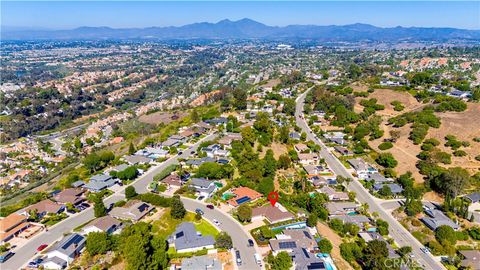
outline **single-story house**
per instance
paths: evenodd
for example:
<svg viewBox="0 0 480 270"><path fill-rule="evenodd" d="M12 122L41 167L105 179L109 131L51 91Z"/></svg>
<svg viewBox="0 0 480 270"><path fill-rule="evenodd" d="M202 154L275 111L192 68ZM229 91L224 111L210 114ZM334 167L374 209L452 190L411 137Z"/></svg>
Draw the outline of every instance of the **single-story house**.
<svg viewBox="0 0 480 270"><path fill-rule="evenodd" d="M129 206L120 207L116 207L111 210L109 214L111 216L118 219L123 220L129 220L133 222L137 222L155 208L146 203L138 201L131 201Z"/></svg>
<svg viewBox="0 0 480 270"><path fill-rule="evenodd" d="M120 172L123 171L129 167L130 167L129 165L125 164L122 164L118 165L110 169L110 171Z"/></svg>
<svg viewBox="0 0 480 270"><path fill-rule="evenodd" d="M381 173L375 172L377 173L372 173L368 175L366 180L375 182L373 183L375 184L377 184L390 183L395 181L391 178L387 178L380 174Z"/></svg>
<svg viewBox="0 0 480 270"><path fill-rule="evenodd" d="M217 161L213 158L209 157L204 157L200 159L190 159L186 161L186 165L192 166L193 167L197 167L201 165L206 162L213 162Z"/></svg>
<svg viewBox="0 0 480 270"><path fill-rule="evenodd" d="M98 192L102 190L110 187L116 184L117 180L113 179L112 176L104 174L98 174L91 177L89 182L82 187L93 192Z"/></svg>
<svg viewBox="0 0 480 270"><path fill-rule="evenodd" d="M455 230L457 230L461 227L449 218L441 211L437 209L432 209L434 210L426 210L425 212L428 216L421 218L421 221L428 227L432 230L435 231L439 226L446 225L451 227Z"/></svg>
<svg viewBox="0 0 480 270"><path fill-rule="evenodd" d="M330 219L336 219L341 220L344 224L348 223L352 223L358 226L362 229L364 228L364 224L369 223L370 223L370 219L367 217L363 215L340 215L338 216L331 216Z"/></svg>
<svg viewBox="0 0 480 270"><path fill-rule="evenodd" d="M317 242L315 238L311 235L309 231L304 229L288 229L283 231L283 234L276 235L276 239L270 239L269 244L272 251L275 255L281 251L285 251L289 253L293 251L293 249L298 248L304 248L308 250L313 250L318 248Z"/></svg>
<svg viewBox="0 0 480 270"><path fill-rule="evenodd" d="M349 200L349 198L348 193L344 192L339 192L328 186L324 186L318 190L320 192L326 194L331 201L342 201Z"/></svg>
<svg viewBox="0 0 480 270"><path fill-rule="evenodd" d="M297 132L290 132L289 134L289 138L296 140L300 140L301 139L301 135Z"/></svg>
<svg viewBox="0 0 480 270"><path fill-rule="evenodd" d="M269 223L276 223L284 221L291 220L295 218L295 216L289 212L282 206L278 203L277 202L275 206L271 206L270 204L259 207L253 208L252 211L252 220L261 219L265 218Z"/></svg>
<svg viewBox="0 0 480 270"><path fill-rule="evenodd" d="M73 205L79 204L85 200L85 197L83 196L84 190L80 188L68 188L55 195L54 198L58 203L65 204L70 203Z"/></svg>
<svg viewBox="0 0 480 270"><path fill-rule="evenodd" d="M388 186L390 189L393 195L398 195L402 193L403 192L403 188L399 184L393 183L395 184L375 184L373 185L373 189L378 192L380 190L384 187L382 186Z"/></svg>
<svg viewBox="0 0 480 270"><path fill-rule="evenodd" d="M354 168L359 179L367 179L369 174L378 173L378 170L373 167L365 162L364 160L360 158L355 158L357 159L350 159L346 161Z"/></svg>
<svg viewBox="0 0 480 270"><path fill-rule="evenodd" d="M480 270L480 251L478 250L462 250L458 252L463 256L463 260L461 262L461 266L474 270Z"/></svg>
<svg viewBox="0 0 480 270"><path fill-rule="evenodd" d="M299 153L298 156L299 162L304 165L310 165L317 164L319 160L319 156L317 154L313 153Z"/></svg>
<svg viewBox="0 0 480 270"><path fill-rule="evenodd" d="M192 178L190 181L189 186L195 189L199 196L203 196L206 198L208 198L213 195L214 192L218 189L214 181L211 181L204 178Z"/></svg>
<svg viewBox="0 0 480 270"><path fill-rule="evenodd" d="M328 202L325 207L329 213L329 215L346 215L359 209L359 205L353 202Z"/></svg>
<svg viewBox="0 0 480 270"><path fill-rule="evenodd" d="M130 156L126 156L122 158L131 165L142 164L147 164L151 162L153 160L150 158L138 155L128 155Z"/></svg>
<svg viewBox="0 0 480 270"><path fill-rule="evenodd" d="M197 232L193 223L188 222L184 222L177 226L175 231L169 238L169 243L174 246L175 250L180 253L181 252L193 252L204 249L209 249L214 248L215 241L212 236L203 236Z"/></svg>
<svg viewBox="0 0 480 270"><path fill-rule="evenodd" d="M239 188L234 188L230 190L230 193L234 194L235 196L227 201L227 203L235 207L247 202L255 201L257 199L262 197L262 194L254 190L247 187L237 187Z"/></svg>
<svg viewBox="0 0 480 270"><path fill-rule="evenodd" d="M19 213L28 217L30 216L30 212L32 211L36 211L38 217L41 218L48 214L58 214L64 211L65 209L65 205L59 204L56 203L48 199L46 199L41 201L23 209Z"/></svg>
<svg viewBox="0 0 480 270"><path fill-rule="evenodd" d="M292 258L293 263L294 267L295 270L325 270L327 269L327 265L324 260L324 259L317 256L317 254L313 253L309 250L304 248L294 248L290 254L289 254Z"/></svg>
<svg viewBox="0 0 480 270"><path fill-rule="evenodd" d="M109 234L113 233L114 232L120 227L122 223L118 220L112 217L107 215L99 218L97 218L88 224L83 228L83 231L87 234L93 232L105 232Z"/></svg>
<svg viewBox="0 0 480 270"><path fill-rule="evenodd" d="M475 203L480 202L480 192L475 192L464 196L464 198L470 201L471 203Z"/></svg>
<svg viewBox="0 0 480 270"><path fill-rule="evenodd" d="M207 255L203 255L201 256L194 256L190 258L184 258L182 261L181 270L196 270L200 269L211 270L222 270L223 268L222 262L214 258L212 258Z"/></svg>
<svg viewBox="0 0 480 270"><path fill-rule="evenodd" d="M180 176L176 174L173 173L169 175L162 180L161 179L161 183L163 183L169 186L170 187L181 187L183 183L181 180Z"/></svg>
<svg viewBox="0 0 480 270"><path fill-rule="evenodd" d="M45 268L52 269L63 269L62 265L66 265L71 262L79 255L84 247L86 242L86 238L79 234L75 233L65 237L59 242L46 254L47 260L43 264Z"/></svg>
<svg viewBox="0 0 480 270"><path fill-rule="evenodd" d="M7 242L29 227L31 223L27 222L27 217L16 213L13 213L2 219L0 219L0 244L3 244Z"/></svg>
<svg viewBox="0 0 480 270"><path fill-rule="evenodd" d="M334 146L335 151L336 151L342 155L345 156L350 156L354 154L353 152L345 147L341 146Z"/></svg>
<svg viewBox="0 0 480 270"><path fill-rule="evenodd" d="M310 151L309 150L308 146L302 143L299 143L294 145L294 148L298 154L299 153Z"/></svg>

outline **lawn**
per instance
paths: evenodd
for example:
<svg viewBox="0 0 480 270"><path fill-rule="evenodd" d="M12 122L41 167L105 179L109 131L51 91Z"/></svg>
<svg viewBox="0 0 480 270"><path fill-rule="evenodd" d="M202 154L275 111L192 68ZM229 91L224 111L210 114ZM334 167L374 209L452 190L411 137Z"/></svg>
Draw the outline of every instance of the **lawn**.
<svg viewBox="0 0 480 270"><path fill-rule="evenodd" d="M195 220L195 214L191 212L187 212L187 213L183 220L179 220L173 219L170 215L170 210L167 210L163 216L158 220L155 221L151 224L153 225L152 232L163 236L167 237L172 234L175 230L176 226L177 226L183 222L192 222L195 226L196 230L205 235L212 235L214 238L219 232L215 227L205 220L203 219L199 221Z"/></svg>

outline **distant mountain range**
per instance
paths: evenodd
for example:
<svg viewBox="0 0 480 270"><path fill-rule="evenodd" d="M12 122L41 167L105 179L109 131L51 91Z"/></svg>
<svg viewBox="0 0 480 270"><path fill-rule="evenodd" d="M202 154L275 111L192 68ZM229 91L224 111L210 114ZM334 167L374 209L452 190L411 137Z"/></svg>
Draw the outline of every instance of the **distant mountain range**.
<svg viewBox="0 0 480 270"><path fill-rule="evenodd" d="M48 39L63 40L142 39L159 39L163 40L176 39L256 39L272 40L293 39L305 39L316 40L320 42L330 42L381 41L393 42L410 41L432 41L443 42L451 40L480 40L480 30L470 30L450 28L395 27L391 28L383 28L361 23L340 26L334 25L325 26L309 25L289 25L284 27L270 26L248 19L232 21L226 19L215 23L202 22L176 27L172 26L168 27L128 28L90 27L81 27L69 30L53 30L35 29L29 30L10 27L2 27L1 40L35 40Z"/></svg>

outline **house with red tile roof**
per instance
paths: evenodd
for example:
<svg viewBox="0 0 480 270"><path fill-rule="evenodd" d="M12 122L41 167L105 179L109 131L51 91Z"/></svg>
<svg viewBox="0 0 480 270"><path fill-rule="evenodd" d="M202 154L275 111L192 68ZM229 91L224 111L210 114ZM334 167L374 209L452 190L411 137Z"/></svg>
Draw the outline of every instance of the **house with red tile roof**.
<svg viewBox="0 0 480 270"><path fill-rule="evenodd" d="M254 201L263 196L262 194L254 190L247 187L239 187L237 188L232 188L230 192L235 195L235 197L228 200L227 203L235 207L239 206L241 204Z"/></svg>

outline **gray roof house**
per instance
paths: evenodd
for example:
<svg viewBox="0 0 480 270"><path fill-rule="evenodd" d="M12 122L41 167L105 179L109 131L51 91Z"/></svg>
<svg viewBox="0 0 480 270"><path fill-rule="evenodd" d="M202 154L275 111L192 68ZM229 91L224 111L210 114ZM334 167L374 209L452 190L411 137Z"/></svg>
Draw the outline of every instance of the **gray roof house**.
<svg viewBox="0 0 480 270"><path fill-rule="evenodd" d="M73 261L75 257L77 257L85 246L86 238L79 234L75 233L65 237L59 242L46 254L48 259L46 261L44 265L48 266L56 264L57 265L65 265ZM53 267L56 269L60 269L62 268Z"/></svg>
<svg viewBox="0 0 480 270"><path fill-rule="evenodd" d="M212 236L203 236L197 232L193 223L188 222L184 222L177 226L176 231L170 236L169 241L170 244L173 244L177 252L192 252L204 249L209 249L214 247L215 241Z"/></svg>
<svg viewBox="0 0 480 270"><path fill-rule="evenodd" d="M129 155L131 156L126 156L122 158L127 162L132 165L139 164L144 164L148 163L152 161L152 159L143 156L135 155Z"/></svg>
<svg viewBox="0 0 480 270"><path fill-rule="evenodd" d="M316 254L313 253L304 248L295 248L289 255L291 256L294 264L295 270L318 270L327 269L326 266L325 261L321 258L317 257Z"/></svg>
<svg viewBox="0 0 480 270"><path fill-rule="evenodd" d="M333 219L337 219L341 220L344 224L348 223L352 223L360 227L361 228L363 228L365 223L369 223L370 221L371 220L367 217L363 215L344 215L340 216L335 216L330 218Z"/></svg>
<svg viewBox="0 0 480 270"><path fill-rule="evenodd" d="M126 164L121 164L119 165L114 167L110 170L113 171L120 172L128 168L130 166Z"/></svg>
<svg viewBox="0 0 480 270"><path fill-rule="evenodd" d="M384 183L388 182L392 182L394 181L393 179L384 177L384 176L377 172L378 173L373 173L369 175L368 176L367 180L370 181L372 181L376 184Z"/></svg>
<svg viewBox="0 0 480 270"><path fill-rule="evenodd" d="M213 258L211 258L207 255L202 255L204 256L195 256L190 258L186 258L182 260L181 270L196 270L200 269L211 270L221 270L223 269L222 264L221 262Z"/></svg>
<svg viewBox="0 0 480 270"><path fill-rule="evenodd" d="M204 178L192 178L190 181L189 186L194 188L197 193L201 196L209 197L217 190L217 186L216 186L214 181L211 181Z"/></svg>
<svg viewBox="0 0 480 270"><path fill-rule="evenodd" d="M118 219L125 220L130 220L134 222L138 221L139 220L146 215L155 208L144 202L137 201L129 206L130 207L116 207L111 210L109 214L111 216Z"/></svg>
<svg viewBox="0 0 480 270"><path fill-rule="evenodd" d="M359 205L353 202L328 202L325 207L328 211L330 215L345 215L358 209Z"/></svg>
<svg viewBox="0 0 480 270"><path fill-rule="evenodd" d="M204 157L200 159L190 159L186 161L186 165L188 165L192 166L197 167L206 162L213 162L217 161L213 158L209 157Z"/></svg>
<svg viewBox="0 0 480 270"><path fill-rule="evenodd" d="M389 186L392 193L392 194L397 195L403 192L403 188L398 184L394 184L396 183L392 184L375 184L374 183L373 188L375 191L379 191L384 185Z"/></svg>
<svg viewBox="0 0 480 270"><path fill-rule="evenodd" d="M281 251L285 251L289 253L298 248L304 248L308 250L313 250L319 247L315 239L308 230L300 229L288 229L283 231L283 234L277 235L275 239L270 239L269 243L273 253L276 254Z"/></svg>
<svg viewBox="0 0 480 270"><path fill-rule="evenodd" d="M476 192L469 194L465 196L463 197L467 199L472 203L476 203L480 201L480 192Z"/></svg>
<svg viewBox="0 0 480 270"><path fill-rule="evenodd" d="M112 186L116 184L117 181L114 179L109 175L101 174L97 174L99 175L95 175L90 178L90 182L84 185L83 188L87 189L93 192L98 192L102 190Z"/></svg>
<svg viewBox="0 0 480 270"><path fill-rule="evenodd" d="M463 250L458 252L465 258L461 261L461 266L465 267L466 268L470 267L473 270L480 270L480 251L478 250Z"/></svg>
<svg viewBox="0 0 480 270"><path fill-rule="evenodd" d="M439 226L446 225L451 227L455 230L459 229L460 226L454 222L449 218L441 211L436 209L432 209L434 210L426 210L425 212L429 216L421 218L422 222L424 222L426 226L435 231Z"/></svg>

